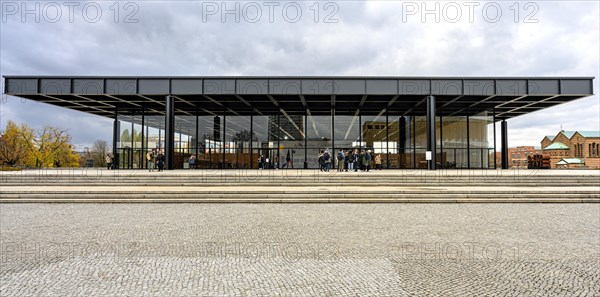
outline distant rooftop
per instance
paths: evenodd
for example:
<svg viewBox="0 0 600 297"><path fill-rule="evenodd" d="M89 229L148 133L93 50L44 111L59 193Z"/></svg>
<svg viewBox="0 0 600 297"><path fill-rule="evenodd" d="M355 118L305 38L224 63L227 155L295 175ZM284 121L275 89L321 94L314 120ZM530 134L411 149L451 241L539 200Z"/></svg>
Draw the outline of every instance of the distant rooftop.
<svg viewBox="0 0 600 297"><path fill-rule="evenodd" d="M600 136L600 131L576 131L584 137L587 138L599 138Z"/></svg>
<svg viewBox="0 0 600 297"><path fill-rule="evenodd" d="M600 138L600 131L562 131L558 132L561 133L570 139L577 133L581 135L585 138ZM546 137L553 142L556 137L557 136L547 135L546 135Z"/></svg>
<svg viewBox="0 0 600 297"><path fill-rule="evenodd" d="M570 148L566 145L560 142L556 142L550 145L543 149L546 150L561 150L568 149Z"/></svg>
<svg viewBox="0 0 600 297"><path fill-rule="evenodd" d="M555 164L559 165L576 164L584 164L584 161L578 158L564 158L562 159Z"/></svg>

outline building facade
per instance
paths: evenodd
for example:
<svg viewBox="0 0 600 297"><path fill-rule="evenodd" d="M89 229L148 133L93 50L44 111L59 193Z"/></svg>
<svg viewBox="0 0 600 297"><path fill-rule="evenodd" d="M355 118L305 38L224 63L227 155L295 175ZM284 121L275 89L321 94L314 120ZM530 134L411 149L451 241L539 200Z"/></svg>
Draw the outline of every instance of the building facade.
<svg viewBox="0 0 600 297"><path fill-rule="evenodd" d="M511 168L528 168L528 156L539 155L537 154L542 154L542 150L533 146L520 146L516 147L509 148L509 162Z"/></svg>
<svg viewBox="0 0 600 297"><path fill-rule="evenodd" d="M256 168L259 155L280 163L289 155L294 168L318 168L317 157L321 150L372 150L380 154L384 168L409 169L463 168L496 169L497 150L501 152L502 168L509 168L507 119L593 95L593 77L554 78L542 77L312 77L77 77L51 76L5 76L5 94L42 102L114 119L113 132L113 151L119 168L146 168L145 152L157 148L165 151L168 169L182 168L187 158L195 154L199 168ZM495 148L497 134L500 138L501 148Z"/></svg>
<svg viewBox="0 0 600 297"><path fill-rule="evenodd" d="M551 155L551 168L591 168L595 169L600 168L600 131L560 131L557 135L553 136L552 135L546 136L542 139L541 144L543 149L541 153Z"/></svg>

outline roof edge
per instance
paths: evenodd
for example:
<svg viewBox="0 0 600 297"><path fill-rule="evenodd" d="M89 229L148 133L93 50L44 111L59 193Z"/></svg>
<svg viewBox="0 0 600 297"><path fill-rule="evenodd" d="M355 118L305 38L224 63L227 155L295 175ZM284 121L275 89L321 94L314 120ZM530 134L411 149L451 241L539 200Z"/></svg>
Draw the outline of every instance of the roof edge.
<svg viewBox="0 0 600 297"><path fill-rule="evenodd" d="M506 79L527 79L531 80L538 79L561 79L565 80L572 79L596 79L592 76L563 76L565 77L549 76L546 77L542 76L487 76L385 76L369 75L361 76L343 75L337 76L333 75L321 76L305 75L307 76L297 75L257 75L243 76L227 75L223 76L215 75L198 76L194 75L190 76L164 76L160 75L154 76L114 75L2 75L3 78L20 78L24 79L45 78L140 78L161 79L194 78L199 79L203 78L232 79L242 79L247 78L256 79L260 78L265 79L282 79L286 78L301 79L305 78L308 79L495 79L499 80Z"/></svg>

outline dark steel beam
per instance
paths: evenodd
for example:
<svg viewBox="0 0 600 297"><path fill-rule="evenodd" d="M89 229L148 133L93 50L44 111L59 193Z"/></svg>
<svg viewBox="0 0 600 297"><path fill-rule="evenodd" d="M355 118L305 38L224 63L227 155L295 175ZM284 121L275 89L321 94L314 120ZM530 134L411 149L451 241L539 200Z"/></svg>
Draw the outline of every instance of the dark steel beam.
<svg viewBox="0 0 600 297"><path fill-rule="evenodd" d="M451 100L445 103L441 106L441 108L445 107L459 100L464 97L464 95L460 95Z"/></svg>
<svg viewBox="0 0 600 297"><path fill-rule="evenodd" d="M426 98L424 98L415 104L414 106L403 113L402 116L406 116L408 114L413 112L413 111L427 100L427 96Z"/></svg>
<svg viewBox="0 0 600 297"><path fill-rule="evenodd" d="M452 116L461 112L465 110L467 110L473 108L473 107L492 99L498 95L492 95L490 96L485 98L479 101L475 102L467 107L454 112L447 116Z"/></svg>
<svg viewBox="0 0 600 297"><path fill-rule="evenodd" d="M87 106L87 105L76 102L71 101L57 97L49 95L40 95L42 96L49 99L56 101L62 102L70 104L74 104L72 105L77 106L87 109L90 109L98 111L105 113L110 113L110 111L108 110L103 109L91 106ZM115 107L110 107L113 108Z"/></svg>
<svg viewBox="0 0 600 297"><path fill-rule="evenodd" d="M531 103L518 107L511 109L511 110L500 113L499 115L507 114L508 113L512 113L518 110L530 107L539 103L542 103L546 101L551 100L560 96L561 95L554 95L538 101L533 103Z"/></svg>

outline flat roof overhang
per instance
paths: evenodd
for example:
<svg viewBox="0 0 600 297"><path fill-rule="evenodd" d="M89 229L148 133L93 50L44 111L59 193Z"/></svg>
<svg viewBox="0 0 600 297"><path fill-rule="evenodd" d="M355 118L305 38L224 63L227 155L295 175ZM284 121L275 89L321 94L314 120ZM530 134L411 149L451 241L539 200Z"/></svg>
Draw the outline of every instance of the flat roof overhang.
<svg viewBox="0 0 600 297"><path fill-rule="evenodd" d="M19 97L107 117L114 118L116 108L121 113L143 109L145 115L165 115L165 96L171 95L176 97L176 115L250 115L274 115L282 110L289 114L305 114L308 109L312 115L328 114L335 108L335 115L378 114L387 110L389 114L408 115L425 115L425 96L432 95L436 97L436 113L442 116L458 116L471 115L486 111L495 111L496 120L507 119L593 95L593 77L445 77L329 76L185 76L181 77L117 76L21 76L6 75L4 85L4 94Z"/></svg>

